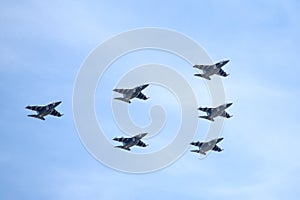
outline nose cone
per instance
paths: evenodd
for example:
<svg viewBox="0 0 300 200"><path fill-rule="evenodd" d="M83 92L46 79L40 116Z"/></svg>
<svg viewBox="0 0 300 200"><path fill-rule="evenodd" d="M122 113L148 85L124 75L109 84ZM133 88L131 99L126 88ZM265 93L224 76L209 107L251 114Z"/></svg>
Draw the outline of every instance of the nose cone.
<svg viewBox="0 0 300 200"><path fill-rule="evenodd" d="M149 86L149 84L146 84L141 86L141 90L142 90Z"/></svg>
<svg viewBox="0 0 300 200"><path fill-rule="evenodd" d="M225 138L218 138L217 140L216 138L216 143L222 142L221 141Z"/></svg>
<svg viewBox="0 0 300 200"><path fill-rule="evenodd" d="M228 103L227 105L226 103L226 108L230 107L233 103Z"/></svg>
<svg viewBox="0 0 300 200"><path fill-rule="evenodd" d="M216 66L220 68L227 64L229 61L230 60L223 60L225 61L221 61L217 63L216 62Z"/></svg>
<svg viewBox="0 0 300 200"><path fill-rule="evenodd" d="M225 60L224 62L223 60L223 65L225 65L231 60Z"/></svg>
<svg viewBox="0 0 300 200"><path fill-rule="evenodd" d="M145 137L148 133L141 133L140 135L139 133L139 138L141 138Z"/></svg>
<svg viewBox="0 0 300 200"><path fill-rule="evenodd" d="M62 101L57 101L59 102L54 102L52 105L55 107L62 103Z"/></svg>

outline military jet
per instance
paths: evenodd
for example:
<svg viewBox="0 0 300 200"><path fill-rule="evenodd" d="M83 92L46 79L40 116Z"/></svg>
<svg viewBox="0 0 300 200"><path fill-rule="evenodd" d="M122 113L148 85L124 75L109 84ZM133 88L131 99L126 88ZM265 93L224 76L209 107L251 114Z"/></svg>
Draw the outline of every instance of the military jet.
<svg viewBox="0 0 300 200"><path fill-rule="evenodd" d="M199 153L205 155L206 155L206 152L211 150L219 152L223 151L223 149L221 149L221 148L217 146L217 142L218 143L224 139L222 138L216 138L218 139L214 139L207 142L198 142L200 141L195 142L191 142L190 144L196 146L200 147L199 148L199 150L191 150L191 152Z"/></svg>
<svg viewBox="0 0 300 200"><path fill-rule="evenodd" d="M226 77L230 74L228 74L224 71L221 68L229 62L229 60L225 60L211 65L195 65L192 67L199 69L203 71L203 74L195 74L193 75L198 76L204 78L208 80L211 80L210 76L215 74L218 75L225 77Z"/></svg>
<svg viewBox="0 0 300 200"><path fill-rule="evenodd" d="M129 103L131 103L130 99L137 98L144 100L146 100L150 97L146 97L141 91L146 88L149 84L145 84L145 85L138 86L134 88L130 89L114 89L113 91L123 94L123 97L122 97L113 98L119 100Z"/></svg>
<svg viewBox="0 0 300 200"><path fill-rule="evenodd" d="M224 104L219 106L215 108L210 108L204 107L206 108L200 107L197 109L207 113L207 116L199 116L199 118L203 118L211 121L214 121L214 118L218 116L221 116L227 118L233 117L232 116L228 114L225 110L227 108L231 106L233 104L231 103L227 103L229 104Z"/></svg>
<svg viewBox="0 0 300 200"><path fill-rule="evenodd" d="M47 115L51 115L59 117L60 117L64 114L62 114L55 110L55 106L56 107L62 102L60 101L58 102L54 102L49 104L45 106L26 106L26 109L29 109L37 112L37 114L35 115L26 115L29 117L33 117L41 120L45 120L44 116L45 117Z"/></svg>
<svg viewBox="0 0 300 200"><path fill-rule="evenodd" d="M136 145L137 146L144 147L149 146L140 140L148 134L146 133L142 133L140 134L139 134L129 138L119 137L121 138L114 138L113 140L120 142L121 142L124 144L120 146L115 146L115 148L120 148L130 151L131 149L129 148Z"/></svg>

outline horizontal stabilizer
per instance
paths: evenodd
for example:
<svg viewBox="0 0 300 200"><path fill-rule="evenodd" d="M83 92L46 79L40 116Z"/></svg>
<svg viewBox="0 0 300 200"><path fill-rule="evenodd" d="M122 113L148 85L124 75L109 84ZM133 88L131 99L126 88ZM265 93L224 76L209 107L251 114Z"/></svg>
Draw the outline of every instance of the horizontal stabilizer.
<svg viewBox="0 0 300 200"><path fill-rule="evenodd" d="M204 78L208 80L211 80L210 77L202 75L203 74L194 74L194 76L198 76Z"/></svg>
<svg viewBox="0 0 300 200"><path fill-rule="evenodd" d="M120 97L116 97L118 98L114 98L114 99L123 101L127 103L131 103L132 102L128 99Z"/></svg>
<svg viewBox="0 0 300 200"><path fill-rule="evenodd" d="M191 152L199 153L205 155L206 155L206 153L199 150L191 150Z"/></svg>
<svg viewBox="0 0 300 200"><path fill-rule="evenodd" d="M208 119L206 120L214 121L214 119L210 117L206 116L199 116L199 118Z"/></svg>
<svg viewBox="0 0 300 200"><path fill-rule="evenodd" d="M115 146L115 148L119 148L124 149L128 151L132 150L131 149L127 147L121 146Z"/></svg>

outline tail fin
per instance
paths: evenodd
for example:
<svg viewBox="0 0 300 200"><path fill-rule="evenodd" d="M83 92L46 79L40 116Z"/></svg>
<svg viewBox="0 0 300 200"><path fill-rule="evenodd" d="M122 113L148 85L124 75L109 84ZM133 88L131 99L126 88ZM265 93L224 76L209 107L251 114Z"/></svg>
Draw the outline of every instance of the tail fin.
<svg viewBox="0 0 300 200"><path fill-rule="evenodd" d="M116 97L118 98L114 98L114 99L123 101L127 103L131 103L132 102L128 99L120 97Z"/></svg>
<svg viewBox="0 0 300 200"><path fill-rule="evenodd" d="M26 115L29 117L33 117L41 120L45 120L45 118L38 115Z"/></svg>
<svg viewBox="0 0 300 200"><path fill-rule="evenodd" d="M210 117L206 116L199 116L199 118L208 119L206 120L214 121L214 119Z"/></svg>
<svg viewBox="0 0 300 200"><path fill-rule="evenodd" d="M119 148L124 149L128 151L131 151L131 149L127 147L121 146L115 146L115 148Z"/></svg>
<svg viewBox="0 0 300 200"><path fill-rule="evenodd" d="M198 76L204 78L208 80L211 80L211 78L202 74L194 74L194 76Z"/></svg>

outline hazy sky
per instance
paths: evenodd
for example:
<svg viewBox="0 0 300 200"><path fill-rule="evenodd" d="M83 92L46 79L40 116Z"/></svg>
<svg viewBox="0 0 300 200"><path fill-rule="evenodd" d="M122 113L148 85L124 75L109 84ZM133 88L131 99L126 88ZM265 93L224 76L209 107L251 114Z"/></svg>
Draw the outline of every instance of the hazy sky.
<svg viewBox="0 0 300 200"><path fill-rule="evenodd" d="M222 2L214 0L181 2L171 1L62 1L13 1L1 2L0 13L1 36L0 55L1 128L0 153L0 199L173 199L298 199L300 194L298 186L300 182L300 165L298 144L300 140L299 109L297 105L300 94L298 55L300 51L300 17L299 13L300 5L297 1L232 1ZM227 110L234 117L226 121L220 135L225 138L219 145L225 150L220 153L212 153L206 158L202 160L187 150L183 156L170 166L155 172L144 174L129 174L116 171L100 163L91 156L80 141L73 118L72 99L74 84L81 65L91 52L101 43L113 36L122 32L141 27L155 27L171 29L186 35L200 44L214 61L226 59L232 60L223 69L231 75L222 79L224 86L227 100L235 103ZM117 66L124 65L124 69L145 63L153 62L171 65L185 77L195 70L183 67L192 67L178 57L162 52L154 52L149 50L126 56L115 62L100 82L95 96L97 116L106 115L104 126L108 139L123 135L114 124L110 107L101 106L110 101L112 85L118 80L113 74L121 74ZM145 90L146 95L153 96L146 103L135 99L130 109L132 119L140 125L144 126L150 123L147 115L150 107L168 101L164 106L168 114L163 136L157 135L145 141L150 144L148 149L133 148L133 153L150 152L163 147L173 138L177 127L173 125L180 120L178 105L172 103L177 102L172 94L156 86ZM57 109L65 115L61 118L47 117L45 122L25 116L31 112L25 109L26 105L45 104L57 100L64 101ZM199 84L197 98L200 105L209 106L210 100L203 81L190 75L192 84ZM203 140L210 121L199 120L199 130L194 140ZM156 100L163 95L164 99Z"/></svg>

